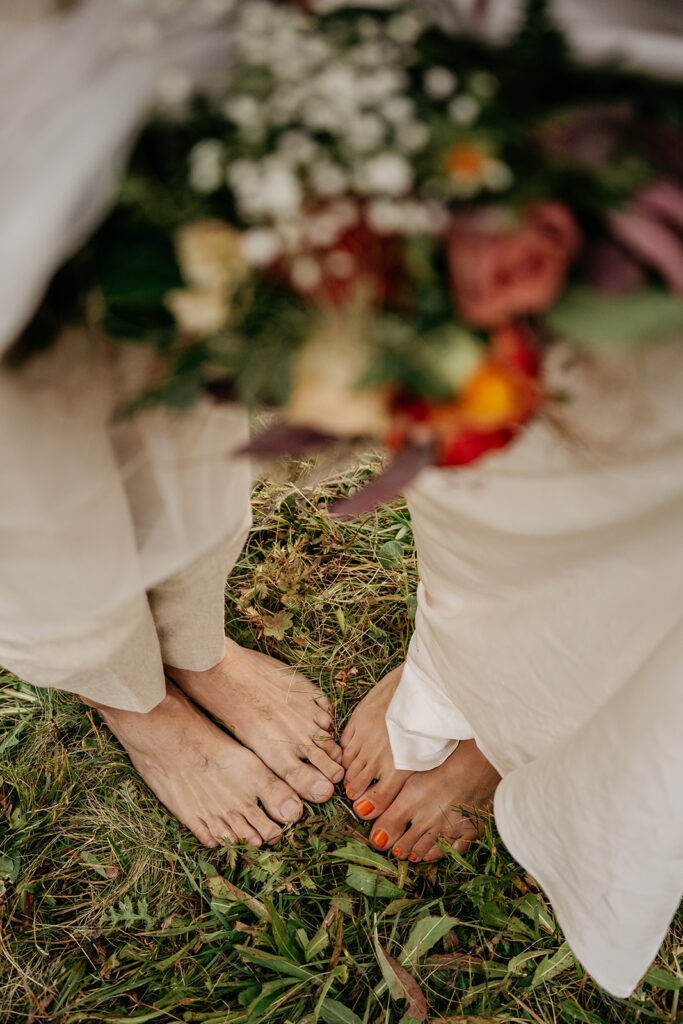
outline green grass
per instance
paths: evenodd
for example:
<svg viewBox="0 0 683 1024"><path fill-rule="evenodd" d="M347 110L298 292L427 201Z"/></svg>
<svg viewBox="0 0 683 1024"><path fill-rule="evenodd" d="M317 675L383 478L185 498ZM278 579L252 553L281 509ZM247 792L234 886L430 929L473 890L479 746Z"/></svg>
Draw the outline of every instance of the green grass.
<svg viewBox="0 0 683 1024"><path fill-rule="evenodd" d="M263 852L240 848L206 851L164 811L136 776L119 746L77 701L61 694L37 691L6 676L0 680L0 832L0 1020L9 1022L198 1021L210 1024L396 1024L417 1019L463 1024L502 1022L612 1024L683 1021L682 979L683 919L674 924L655 969L629 1002L609 998L587 978L564 943L543 893L506 852L492 827L466 859L450 855L441 864L408 868L372 852L362 843L367 828L354 820L340 795L322 807L310 806L277 848ZM326 499L368 473L363 465L352 476L320 482L314 495L289 480L261 485L255 496L256 524L248 546L230 581L225 620L233 638L291 661L321 684L334 701L340 727L349 709L377 679L402 659L413 613L416 573L409 519L404 503L350 525L330 520L321 509Z"/></svg>

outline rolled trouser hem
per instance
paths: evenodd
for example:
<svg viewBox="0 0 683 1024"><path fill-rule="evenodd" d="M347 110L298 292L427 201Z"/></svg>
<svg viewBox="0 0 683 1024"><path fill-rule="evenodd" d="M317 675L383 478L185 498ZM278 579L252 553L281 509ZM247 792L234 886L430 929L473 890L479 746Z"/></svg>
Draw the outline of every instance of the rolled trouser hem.
<svg viewBox="0 0 683 1024"><path fill-rule="evenodd" d="M57 638L36 643L24 638L0 644L0 662L6 670L30 684L39 688L60 690L108 707L147 714L165 698L166 686L158 639L146 596L142 593L95 627L79 636Z"/></svg>

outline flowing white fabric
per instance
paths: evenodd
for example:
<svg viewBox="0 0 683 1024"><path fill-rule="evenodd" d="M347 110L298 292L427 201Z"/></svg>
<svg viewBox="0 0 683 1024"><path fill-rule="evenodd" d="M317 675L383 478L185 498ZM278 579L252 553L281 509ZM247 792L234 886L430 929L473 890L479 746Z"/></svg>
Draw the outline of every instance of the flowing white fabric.
<svg viewBox="0 0 683 1024"><path fill-rule="evenodd" d="M464 471L426 471L409 496L421 576L416 625L403 675L386 719L398 768L422 770L441 764L460 739L473 737L503 777L495 802L496 821L506 846L546 889L574 952L597 981L616 996L630 995L656 953L680 899L683 886L683 480L683 341L639 353L574 363L558 350L550 382L571 396L561 426L538 420L515 445Z"/></svg>

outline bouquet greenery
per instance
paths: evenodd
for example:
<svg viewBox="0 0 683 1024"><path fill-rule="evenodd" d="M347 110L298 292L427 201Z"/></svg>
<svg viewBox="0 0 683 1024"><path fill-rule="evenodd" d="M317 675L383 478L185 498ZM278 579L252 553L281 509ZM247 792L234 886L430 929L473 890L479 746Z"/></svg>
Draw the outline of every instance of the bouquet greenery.
<svg viewBox="0 0 683 1024"><path fill-rule="evenodd" d="M340 437L376 437L396 453L400 484L423 464L462 465L510 442L530 417L554 398L543 386L543 352L557 337L580 345L637 344L683 328L682 87L610 66L587 66L576 61L541 0L531 0L515 38L499 45L446 31L410 2L384 11L328 4L289 5L248 0L237 26L235 63L220 95L195 95L180 115L154 117L141 135L112 215L86 247L57 275L18 353L65 321L80 320L124 341L154 345L164 357L165 377L138 401L189 405L207 391L217 397L280 408L285 427L271 429L260 451L301 450Z"/></svg>

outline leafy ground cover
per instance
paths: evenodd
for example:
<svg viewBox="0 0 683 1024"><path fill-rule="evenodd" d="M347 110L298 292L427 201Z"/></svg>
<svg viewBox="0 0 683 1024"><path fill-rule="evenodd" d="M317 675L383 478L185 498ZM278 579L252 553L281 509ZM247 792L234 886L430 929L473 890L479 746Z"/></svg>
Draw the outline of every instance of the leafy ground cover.
<svg viewBox="0 0 683 1024"><path fill-rule="evenodd" d="M206 1024L495 1024L637 1024L683 1021L683 916L676 919L659 960L629 1002L609 998L586 977L562 938L543 893L506 852L492 826L466 859L451 853L440 865L407 866L370 851L363 843L366 827L354 819L340 793L324 807L310 807L275 850L204 849L169 816L137 778L120 747L76 700L56 693L40 693L6 675L0 681L0 1018L4 1022L202 1022ZM258 486L255 496L256 521L250 542L230 580L226 606L226 626L236 639L288 660L319 682L334 701L340 727L350 707L403 655L414 612L416 572L409 517L404 502L352 524L334 522L324 512L325 502L354 486L371 471L367 460L351 473L321 481L308 491L290 477Z"/></svg>

